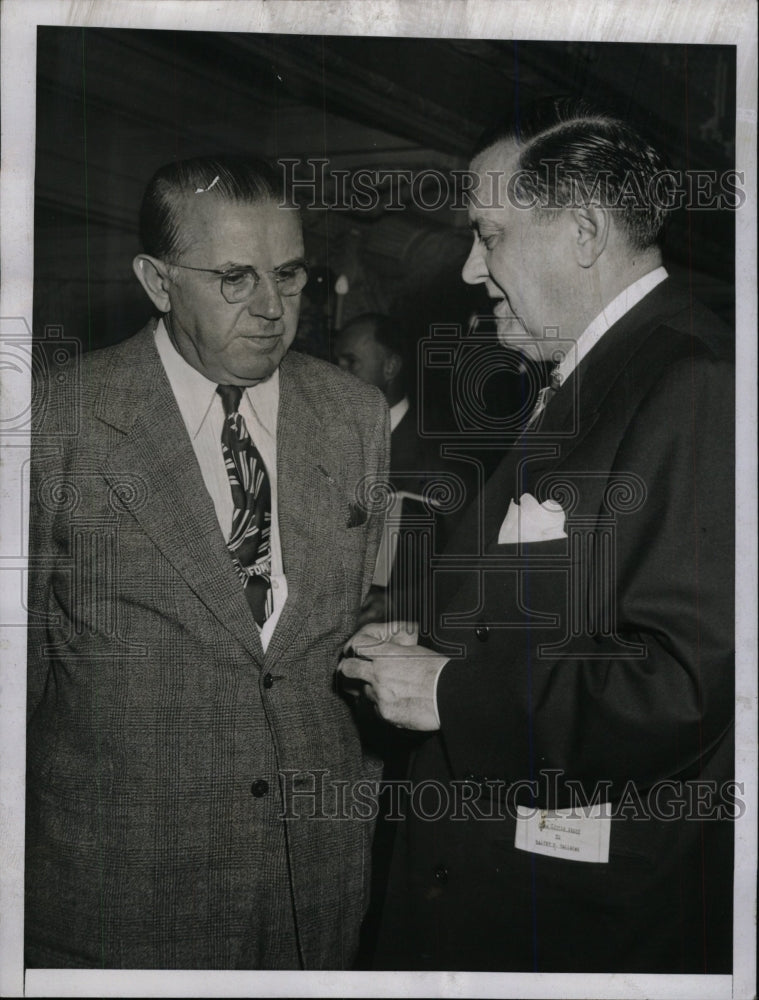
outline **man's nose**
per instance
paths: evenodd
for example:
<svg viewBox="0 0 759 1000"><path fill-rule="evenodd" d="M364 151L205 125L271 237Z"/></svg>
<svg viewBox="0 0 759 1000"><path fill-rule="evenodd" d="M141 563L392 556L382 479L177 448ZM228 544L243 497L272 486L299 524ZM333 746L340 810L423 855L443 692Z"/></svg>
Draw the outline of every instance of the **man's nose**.
<svg viewBox="0 0 759 1000"><path fill-rule="evenodd" d="M488 270L479 241L475 237L470 252L462 270L462 277L465 282L469 284L477 284L485 282L488 277Z"/></svg>
<svg viewBox="0 0 759 1000"><path fill-rule="evenodd" d="M265 273L260 276L259 284L248 306L249 312L253 315L259 315L274 320L280 318L283 314L283 305L278 283L273 275Z"/></svg>

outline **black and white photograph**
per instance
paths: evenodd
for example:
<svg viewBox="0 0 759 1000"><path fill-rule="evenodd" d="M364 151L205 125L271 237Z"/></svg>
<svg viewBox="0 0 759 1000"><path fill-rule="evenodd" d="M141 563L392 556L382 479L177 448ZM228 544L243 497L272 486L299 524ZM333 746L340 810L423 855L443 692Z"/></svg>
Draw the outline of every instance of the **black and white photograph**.
<svg viewBox="0 0 759 1000"><path fill-rule="evenodd" d="M756 996L757 657L756 652L756 8L748 3L568 2L560 13L548 0L118 2L4 1L2 9L2 262L0 431L3 853L0 989L3 996L409 996L746 998Z"/></svg>

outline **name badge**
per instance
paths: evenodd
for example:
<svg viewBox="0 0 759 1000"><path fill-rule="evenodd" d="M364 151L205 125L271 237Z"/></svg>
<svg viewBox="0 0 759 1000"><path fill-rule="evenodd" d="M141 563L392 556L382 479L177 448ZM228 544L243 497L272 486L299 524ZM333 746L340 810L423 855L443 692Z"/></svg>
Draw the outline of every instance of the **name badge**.
<svg viewBox="0 0 759 1000"><path fill-rule="evenodd" d="M569 860L597 863L608 863L611 821L610 810L608 804L599 803L583 808L556 810L546 810L517 806L517 816L515 840L515 848L534 853Z"/></svg>

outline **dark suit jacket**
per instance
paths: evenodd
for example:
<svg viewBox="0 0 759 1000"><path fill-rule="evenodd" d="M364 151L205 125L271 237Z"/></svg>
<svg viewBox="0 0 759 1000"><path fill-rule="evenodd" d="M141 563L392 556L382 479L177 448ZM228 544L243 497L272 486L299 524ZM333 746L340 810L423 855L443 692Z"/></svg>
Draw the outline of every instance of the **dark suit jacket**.
<svg viewBox="0 0 759 1000"><path fill-rule="evenodd" d="M412 405L391 433L390 481L395 489L421 494L425 486L443 466L439 453L439 446L420 435L418 427L418 413Z"/></svg>
<svg viewBox="0 0 759 1000"><path fill-rule="evenodd" d="M537 430L527 430L495 473L435 569L435 644L452 655L439 680L437 700L443 728L421 746L411 767L414 782L440 781L451 808L439 807L435 793L409 814L393 880L379 960L381 967L547 971L728 972L731 959L731 826L715 820L720 798L701 791L704 807L677 806L703 780L722 790L732 773L733 663L734 386L732 337L716 318L673 290L667 280L610 329L550 403ZM572 805L566 779L614 806L608 864L577 862L516 850L514 844L516 803L550 809ZM567 514L567 540L502 546L496 540L510 501L525 493L558 500Z"/></svg>
<svg viewBox="0 0 759 1000"><path fill-rule="evenodd" d="M385 400L331 365L290 352L282 362L277 454L280 532L289 597L265 655L149 328L123 344L88 355L63 386L43 385L35 398L37 418L31 499L27 891L26 930L31 964L161 968L297 967L340 968L351 964L368 886L371 828L351 806L339 806L330 784L379 777L379 763L363 756L349 710L334 690L334 673L342 645L354 630L359 608L371 580L381 524L354 501L361 478L386 473L388 439ZM58 438L73 412L78 412L78 432Z"/></svg>
<svg viewBox="0 0 759 1000"><path fill-rule="evenodd" d="M424 572L423 560L428 558L433 546L440 552L442 545L443 519L434 514L433 508L427 503L409 497L403 499L401 508L396 512L398 537L392 575L389 582L391 618L414 621L419 619L419 580ZM436 487L446 466L440 457L437 445L419 434L417 412L412 406L391 433L390 482L395 491L410 493L417 497L434 496Z"/></svg>
<svg viewBox="0 0 759 1000"><path fill-rule="evenodd" d="M430 558L442 552L453 529L460 519L467 501L474 493L474 475L470 464L443 456L445 442L436 437L425 437L419 428L419 415L413 405L391 433L390 483L394 489L424 497L425 501L405 498L403 502L397 551L393 574L390 581L392 618L418 621L424 634L429 629L429 609L421 605L422 595L419 581L427 574Z"/></svg>

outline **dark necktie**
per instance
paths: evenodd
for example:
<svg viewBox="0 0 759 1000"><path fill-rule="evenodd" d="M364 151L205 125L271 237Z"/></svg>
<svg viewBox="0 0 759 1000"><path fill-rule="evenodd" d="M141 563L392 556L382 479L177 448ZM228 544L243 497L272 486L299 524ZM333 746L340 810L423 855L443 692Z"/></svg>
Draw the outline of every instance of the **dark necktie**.
<svg viewBox="0 0 759 1000"><path fill-rule="evenodd" d="M269 478L262 458L251 438L239 409L243 386L219 385L217 391L223 403L225 418L221 436L222 450L231 488L233 503L232 529L227 544L256 622L261 626L272 611L270 530L271 524L271 499Z"/></svg>

